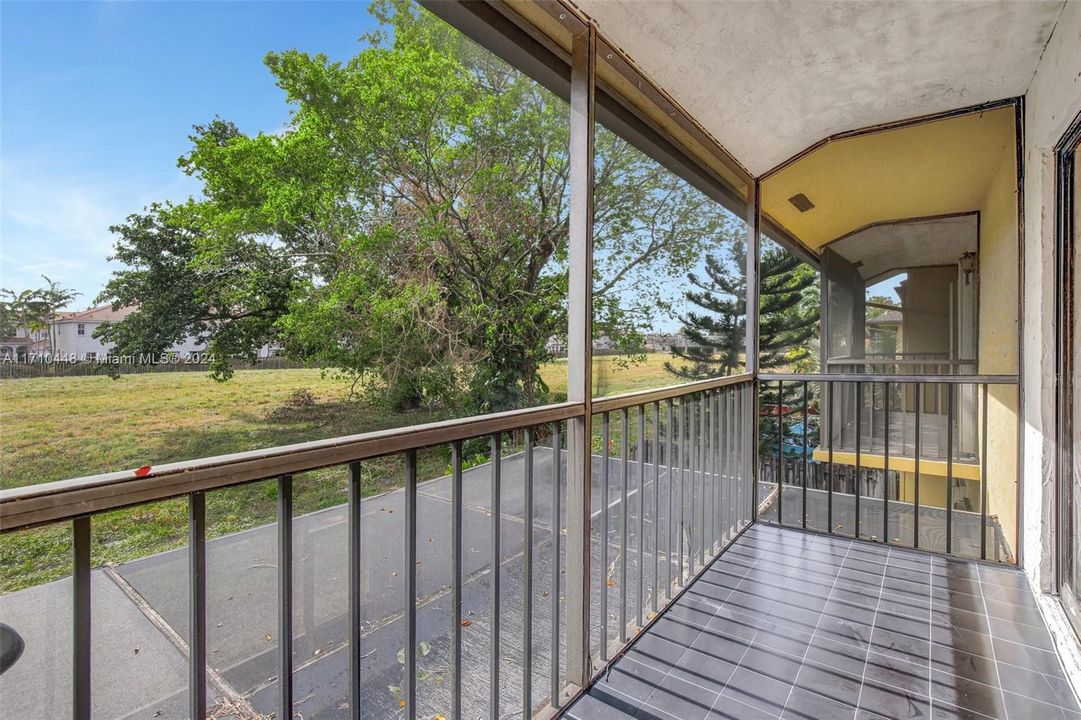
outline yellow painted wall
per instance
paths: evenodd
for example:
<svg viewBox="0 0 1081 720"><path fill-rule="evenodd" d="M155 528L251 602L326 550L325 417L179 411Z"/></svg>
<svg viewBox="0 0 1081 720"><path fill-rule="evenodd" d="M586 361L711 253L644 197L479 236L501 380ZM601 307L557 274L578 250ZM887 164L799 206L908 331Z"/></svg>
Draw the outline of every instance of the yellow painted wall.
<svg viewBox="0 0 1081 720"><path fill-rule="evenodd" d="M1015 156L1014 108L1004 108L834 141L795 162L762 182L762 209L812 249L862 227L878 222L980 210L987 196L988 184L1007 156ZM787 199L798 193L805 193L816 207L802 214Z"/></svg>
<svg viewBox="0 0 1081 720"><path fill-rule="evenodd" d="M998 167L981 207L980 226L980 304L978 359L980 374L1016 374L1018 370L1018 237L1016 161L1012 152ZM988 515L996 517L1010 543L1012 553L1016 555L1017 440L1018 387L1014 386L990 386L988 402L988 443L987 471Z"/></svg>
<svg viewBox="0 0 1081 720"><path fill-rule="evenodd" d="M980 374L1016 374L1018 370L1018 273L1019 261L1014 108L1005 108L834 141L795 162L762 182L762 209L812 249L873 223L975 211L980 213L979 261L980 265L978 362ZM1018 392L1016 385L989 388L986 471L988 479L988 514L996 517L1010 543L1010 553L1016 555L1017 430ZM921 504L945 506L946 491L945 472L921 460ZM969 497L979 497L979 468L957 465L957 476L969 484ZM912 500L912 476L898 459L891 459L891 467L906 472L902 487L903 499ZM802 214L787 200L797 193L805 193L816 207ZM925 397L924 412L937 412L933 397ZM854 463L854 459L835 453L835 461ZM912 345L915 322L905 330ZM873 468L874 458L866 455L860 461ZM929 300L924 293L912 300Z"/></svg>
<svg viewBox="0 0 1081 720"><path fill-rule="evenodd" d="M980 208L979 271L980 278L979 319L979 365L981 374L1015 374L1018 370L1018 274L1019 262L1017 212L1017 181L1015 156L1011 154L997 168Z"/></svg>

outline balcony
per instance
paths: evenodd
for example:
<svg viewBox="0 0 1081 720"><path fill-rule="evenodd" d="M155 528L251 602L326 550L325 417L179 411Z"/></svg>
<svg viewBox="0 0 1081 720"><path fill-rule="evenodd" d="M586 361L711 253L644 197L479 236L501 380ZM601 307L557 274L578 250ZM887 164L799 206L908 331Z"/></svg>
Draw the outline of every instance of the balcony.
<svg viewBox="0 0 1081 720"><path fill-rule="evenodd" d="M285 704L308 718L332 718L357 703L375 716L553 715L573 717L841 717L867 713L895 718L973 712L993 717L1071 717L1077 707L1025 577L1003 556L982 551L998 564L965 561L944 553L981 552L965 539L973 521L954 514L955 541L933 554L932 534L949 526L944 509L921 508L922 534L913 537L906 509L887 515L894 530L876 537L866 529L881 527L880 502L864 496L866 527L852 523L856 497L752 480L752 384L736 378L594 400L594 428L600 449L591 459L589 578L568 572L574 538L564 425L581 411L573 404L447 423L157 468L153 480L137 480L125 473L0 495L7 528L73 520L73 577L0 597L0 613L23 631L28 652L6 679L30 690L8 704L26 717L60 716L93 685L95 713L118 714L116 685L136 682L141 705L125 709L180 717L193 702L212 716L269 717ZM92 526L85 509L186 496L191 544L184 549L95 570L88 551ZM229 486L268 480L276 487L279 523L209 540L205 537L206 507ZM291 512L306 470L348 459L349 503L306 516ZM571 643L567 599L586 590L590 621L581 640L598 675L586 694L564 680ZM401 457L405 488L362 500L357 492L363 459L389 453ZM418 484L416 452L446 442L452 447L452 474ZM37 679L57 675L56 645L73 643L72 687L57 683L47 694ZM463 469L461 443L479 437L488 441L494 462ZM771 458L760 457L762 478Z"/></svg>
<svg viewBox="0 0 1081 720"><path fill-rule="evenodd" d="M628 648L583 698L570 707L566 716L583 720L741 718L999 718L1072 718L1081 713L1024 575L1016 570L756 523L749 528Z"/></svg>
<svg viewBox="0 0 1081 720"><path fill-rule="evenodd" d="M981 4L620 2L541 0L447 2L374 3L370 27L349 62L295 51L265 56L291 118L278 132L247 134L229 120L198 127L182 164L203 196L155 204L116 229L123 265L109 285L124 318L93 333L95 366L1 373L0 381L107 379L103 369L160 376L137 414L115 408L105 384L82 386L99 403L68 418L62 459L58 431L20 437L22 457L58 455L45 477L0 478L0 541L17 547L0 600L0 715L6 718L275 720L621 718L860 718L1081 719L1081 431L1081 365L1074 361L1074 211L1081 128L1075 38L1081 36L1081 0ZM244 358L315 375L335 373L372 393L328 430L313 392L290 382L288 400L226 428L213 404L131 348L185 340L223 349L204 369L223 383ZM160 422L122 424L92 466L85 433L167 404L179 410ZM288 439L275 419L290 401L305 409ZM259 381L214 393L241 405ZM63 398L36 384L21 399Z"/></svg>

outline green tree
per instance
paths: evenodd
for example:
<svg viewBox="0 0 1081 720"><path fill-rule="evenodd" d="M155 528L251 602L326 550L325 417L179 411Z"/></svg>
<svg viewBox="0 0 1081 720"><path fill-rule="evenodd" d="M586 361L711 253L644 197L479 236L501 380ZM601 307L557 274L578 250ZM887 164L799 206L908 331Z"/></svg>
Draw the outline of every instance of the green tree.
<svg viewBox="0 0 1081 720"><path fill-rule="evenodd" d="M683 334L690 345L672 347L672 353L682 360L666 363L668 371L682 378L700 379L733 374L744 366L744 350L746 327L746 250L745 233L737 223L733 222L726 226L726 248L723 255L711 255L705 258L704 276L689 272L687 279L692 288L684 293L686 300L696 308L681 316ZM765 368L788 366L801 362L809 356L819 320L818 307L818 280L814 270L778 245L765 238L760 263L759 366Z"/></svg>
<svg viewBox="0 0 1081 720"><path fill-rule="evenodd" d="M669 371L682 378L699 379L732 374L742 368L746 325L745 241L738 227L732 226L729 231L726 255L706 257L704 278L692 273L687 278L694 289L685 293L686 299L697 308L683 315L683 335L692 343L687 347L673 347L672 352L682 360L665 364ZM775 243L764 237L760 261L759 366L763 368L794 367L806 364L815 354L815 336L819 321L818 277L815 270ZM793 382L780 398L774 384L762 385L760 401L763 408L794 405L802 401L800 388ZM777 420L776 415L766 414L760 420L760 450L768 456L776 452ZM784 417L786 428L800 418L789 415Z"/></svg>
<svg viewBox="0 0 1081 720"><path fill-rule="evenodd" d="M30 289L18 292L7 289L0 289L0 336L15 338L21 329L28 340L31 333L49 330L49 352L55 352L55 339L52 334L52 322L59 310L70 304L80 294L72 289L61 287L58 283L43 275L46 285L41 288Z"/></svg>
<svg viewBox="0 0 1081 720"><path fill-rule="evenodd" d="M196 128L180 167L202 183L202 197L180 206L154 206L117 227L117 259L124 263L100 297L116 305L138 305L137 312L99 332L121 352L161 350L188 334L204 339L217 359L215 377L227 379L236 358L252 358L263 343L281 343L288 354L341 368L401 408L453 400L462 388L476 410L496 410L533 402L547 393L538 373L549 337L566 335L569 110L563 101L411 2L389 0L372 4L382 29L363 37L360 53L343 63L293 50L267 54L265 62L292 108L291 120L280 133L249 135L222 118ZM662 304L661 285L686 273L711 241L724 215L719 207L616 135L599 128L596 140L595 329L633 348ZM638 291L635 305L619 300L632 283Z"/></svg>

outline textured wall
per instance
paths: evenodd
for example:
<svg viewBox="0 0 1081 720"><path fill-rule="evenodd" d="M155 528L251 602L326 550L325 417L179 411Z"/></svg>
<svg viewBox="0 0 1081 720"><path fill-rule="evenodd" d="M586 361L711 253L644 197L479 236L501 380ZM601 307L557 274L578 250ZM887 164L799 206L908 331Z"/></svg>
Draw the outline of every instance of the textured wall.
<svg viewBox="0 0 1081 720"><path fill-rule="evenodd" d="M1026 95L1024 213L1025 251L1023 343L1024 429L1023 525L1025 566L1035 585L1046 590L1051 582L1050 547L1053 488L1054 392L1053 378L1054 368L1054 166L1053 149L1074 117L1081 111L1081 0L1069 0L1064 7Z"/></svg>
<svg viewBox="0 0 1081 720"><path fill-rule="evenodd" d="M756 176L826 136L842 131L1023 94L1061 6L1061 0L967 2L956 0L930 2L849 0L845 2L695 2L687 0L579 0L575 3L597 21L602 32L629 53L647 74L668 91Z"/></svg>

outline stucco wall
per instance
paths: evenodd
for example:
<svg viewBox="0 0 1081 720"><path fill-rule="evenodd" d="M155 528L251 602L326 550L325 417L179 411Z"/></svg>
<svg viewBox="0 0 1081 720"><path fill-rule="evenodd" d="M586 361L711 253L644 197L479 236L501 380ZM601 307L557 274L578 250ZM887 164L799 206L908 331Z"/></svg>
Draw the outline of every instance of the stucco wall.
<svg viewBox="0 0 1081 720"><path fill-rule="evenodd" d="M1051 528L1053 488L1054 393L1054 164L1053 149L1081 108L1081 0L1068 0L1026 94L1024 155L1025 167L1024 204L1024 315L1022 329L1022 379L1024 396L1023 563L1035 586L1047 591L1051 585Z"/></svg>
<svg viewBox="0 0 1081 720"><path fill-rule="evenodd" d="M1018 369L1018 349L1017 174L1015 157L1005 158L997 169L981 207L980 222L980 309L978 343L979 370L981 374L1015 374ZM988 392L987 491L988 515L997 519L1012 555L1017 556L1017 422L1018 392L1015 386L990 386Z"/></svg>

